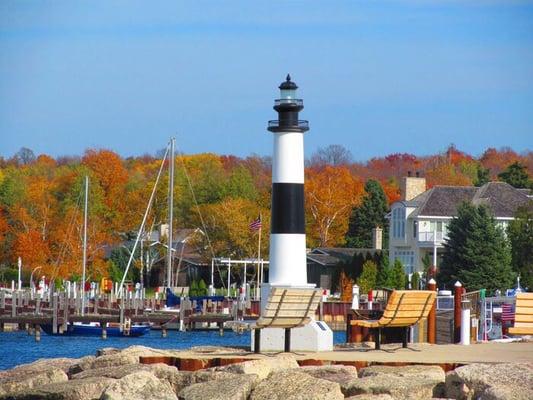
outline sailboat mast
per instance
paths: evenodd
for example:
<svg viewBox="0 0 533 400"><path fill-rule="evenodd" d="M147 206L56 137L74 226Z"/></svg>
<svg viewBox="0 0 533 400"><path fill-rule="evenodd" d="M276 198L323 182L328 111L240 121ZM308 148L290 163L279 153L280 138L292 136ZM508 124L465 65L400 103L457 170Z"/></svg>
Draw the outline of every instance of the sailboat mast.
<svg viewBox="0 0 533 400"><path fill-rule="evenodd" d="M169 216L168 227L168 236L167 259L167 277L166 279L167 287L171 287L172 283L172 254L173 232L173 205L174 183L174 154L175 138L171 138L170 143L170 152L169 175L169 211L168 218Z"/></svg>
<svg viewBox="0 0 533 400"><path fill-rule="evenodd" d="M86 272L87 250L87 222L88 200L88 191L89 181L88 176L85 176L85 189L84 212L84 217L83 240L83 255L82 278L82 282L81 286L82 294L82 307L81 309L82 317L85 313L85 290Z"/></svg>

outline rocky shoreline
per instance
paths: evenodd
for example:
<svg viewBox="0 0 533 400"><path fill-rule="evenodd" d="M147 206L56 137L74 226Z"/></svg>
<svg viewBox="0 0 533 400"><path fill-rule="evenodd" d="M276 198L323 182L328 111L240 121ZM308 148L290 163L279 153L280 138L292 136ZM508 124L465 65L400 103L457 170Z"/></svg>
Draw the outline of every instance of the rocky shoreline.
<svg viewBox="0 0 533 400"><path fill-rule="evenodd" d="M433 398L503 400L533 399L533 363L481 364L470 364L446 373L439 366L417 365L396 367L374 366L358 369L352 366L337 365L323 366L300 366L292 354L285 354L195 371L183 371L165 364L140 364L140 357L178 357L182 352L178 351L154 349L141 346L134 346L121 350L110 348L99 350L96 355L76 359L66 358L44 359L0 372L0 399L25 400L29 399L80 400L96 399L109 400L123 399L136 400L174 399L187 400L230 400L362 399L429 399Z"/></svg>

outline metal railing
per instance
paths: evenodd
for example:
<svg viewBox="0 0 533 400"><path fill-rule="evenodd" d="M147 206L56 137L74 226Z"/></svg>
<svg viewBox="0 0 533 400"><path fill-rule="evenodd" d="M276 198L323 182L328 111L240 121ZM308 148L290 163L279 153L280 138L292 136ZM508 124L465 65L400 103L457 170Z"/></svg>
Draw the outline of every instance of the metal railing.
<svg viewBox="0 0 533 400"><path fill-rule="evenodd" d="M275 105L292 104L299 106L302 106L303 104L303 100L301 99L276 99L275 101Z"/></svg>
<svg viewBox="0 0 533 400"><path fill-rule="evenodd" d="M298 120L296 124L294 122L290 125L286 126L288 128L292 128L309 129L309 122L306 120ZM280 128L280 121L278 120L272 120L268 121L268 128Z"/></svg>
<svg viewBox="0 0 533 400"><path fill-rule="evenodd" d="M446 239L447 239L447 236L442 232L419 232L418 235L418 241L421 242L441 242Z"/></svg>

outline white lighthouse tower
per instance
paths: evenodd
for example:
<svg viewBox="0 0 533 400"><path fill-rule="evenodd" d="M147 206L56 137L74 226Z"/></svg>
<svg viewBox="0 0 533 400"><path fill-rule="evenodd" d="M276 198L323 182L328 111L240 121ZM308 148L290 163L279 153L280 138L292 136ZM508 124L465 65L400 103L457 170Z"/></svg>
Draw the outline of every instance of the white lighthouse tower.
<svg viewBox="0 0 533 400"><path fill-rule="evenodd" d="M307 270L304 197L304 133L309 130L308 121L299 120L299 113L304 107L302 99L298 99L296 92L298 87L288 74L286 79L280 86L280 98L275 101L274 110L278 111L278 120L268 121L268 130L274 134L274 140L272 166L272 192L269 278L267 283L263 284L261 297L263 309L272 287L289 288L311 288L315 286L307 282ZM292 348L297 351L328 351L333 349L333 335L326 323L313 320L308 325L292 330ZM261 334L261 349L268 351L280 351L284 349L284 329L264 328Z"/></svg>

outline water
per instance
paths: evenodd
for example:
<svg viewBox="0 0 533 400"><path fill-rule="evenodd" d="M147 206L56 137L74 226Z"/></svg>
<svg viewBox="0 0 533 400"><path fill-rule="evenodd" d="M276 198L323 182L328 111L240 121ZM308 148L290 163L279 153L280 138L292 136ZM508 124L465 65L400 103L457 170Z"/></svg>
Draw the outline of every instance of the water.
<svg viewBox="0 0 533 400"><path fill-rule="evenodd" d="M215 346L250 346L250 333L239 335L232 331L225 331L224 336L220 336L217 329L216 331L202 331L186 332L168 331L168 338L161 338L161 331L152 331L147 335L135 338L113 337L103 340L99 337L89 336L53 336L42 334L40 343L35 342L34 337L29 335L25 332L10 332L0 333L0 370L12 368L20 364L29 363L41 358L49 358L66 357L77 358L89 355L94 355L97 349L108 347L123 348L135 345L164 349L184 349L189 347L210 345ZM334 344L346 342L345 331L334 331Z"/></svg>

